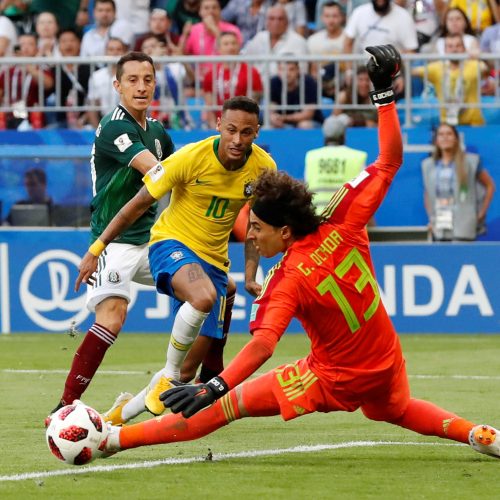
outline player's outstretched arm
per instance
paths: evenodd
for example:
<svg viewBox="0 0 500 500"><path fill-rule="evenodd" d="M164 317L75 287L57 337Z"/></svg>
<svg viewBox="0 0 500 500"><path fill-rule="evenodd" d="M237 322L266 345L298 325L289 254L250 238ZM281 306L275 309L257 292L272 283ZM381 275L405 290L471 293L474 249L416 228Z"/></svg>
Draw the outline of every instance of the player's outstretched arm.
<svg viewBox="0 0 500 500"><path fill-rule="evenodd" d="M379 118L378 128L379 142L379 155L374 166L388 175L389 180L393 178L402 162L402 143L401 130L395 107L395 98L392 83L401 68L401 58L399 52L391 44L367 47L366 50L371 56L367 64L368 73L375 89L370 94L372 102L377 106Z"/></svg>
<svg viewBox="0 0 500 500"><path fill-rule="evenodd" d="M386 45L370 46L365 49L371 56L367 64L368 73L375 90L369 93L374 105L388 104L395 101L394 92L392 86L393 80L399 72L401 67L401 57L396 48L392 44Z"/></svg>
<svg viewBox="0 0 500 500"><path fill-rule="evenodd" d="M79 274L75 283L75 291L78 291L82 282L90 284L93 284L93 275L97 268L98 257L109 243L137 220L157 199L150 195L146 187L142 187L140 191L122 208L110 222L99 238L91 246L81 261L79 268Z"/></svg>
<svg viewBox="0 0 500 500"><path fill-rule="evenodd" d="M279 339L274 332L267 330L258 330L253 332L253 337L242 349L219 376L213 378L205 384L185 385L175 387L161 394L160 398L166 407L171 409L173 413L182 412L183 417L188 418L204 408L210 405L227 393L230 389L234 388L244 381L266 362L272 355Z"/></svg>

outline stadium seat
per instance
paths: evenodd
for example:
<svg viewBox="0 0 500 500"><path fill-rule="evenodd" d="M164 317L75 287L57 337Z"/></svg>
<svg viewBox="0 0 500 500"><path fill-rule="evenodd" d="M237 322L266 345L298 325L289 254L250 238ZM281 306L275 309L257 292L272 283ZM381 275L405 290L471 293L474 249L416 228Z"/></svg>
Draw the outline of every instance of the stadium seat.
<svg viewBox="0 0 500 500"><path fill-rule="evenodd" d="M411 112L411 126L421 126L432 127L440 123L439 108L425 108L415 109L413 108ZM428 97L424 98L420 97L413 97L411 101L414 104L429 104L434 105L439 103L436 97ZM401 99L397 101L398 113L401 123L405 123L406 112L405 111L405 107L406 99Z"/></svg>
<svg viewBox="0 0 500 500"><path fill-rule="evenodd" d="M321 104L322 106L321 111L325 119L331 115L335 101L331 98L327 97L322 97L321 100Z"/></svg>
<svg viewBox="0 0 500 500"><path fill-rule="evenodd" d="M202 128L203 123L202 116L202 111L204 104L204 98L188 97L186 99L186 103L189 107L189 115L193 125L193 129L198 129ZM195 106L198 106L198 109L194 109Z"/></svg>
<svg viewBox="0 0 500 500"><path fill-rule="evenodd" d="M495 107L483 108L482 111L486 124L490 125L491 124L500 124L500 107L496 106ZM485 104L491 104L495 102L495 96L481 96L481 102Z"/></svg>
<svg viewBox="0 0 500 500"><path fill-rule="evenodd" d="M87 206L77 205L54 205L52 212L52 222L54 226L65 227L87 227L90 223L90 211Z"/></svg>
<svg viewBox="0 0 500 500"><path fill-rule="evenodd" d="M46 204L14 204L11 208L10 212L11 220L11 224L14 226L50 226L51 224L49 206Z"/></svg>

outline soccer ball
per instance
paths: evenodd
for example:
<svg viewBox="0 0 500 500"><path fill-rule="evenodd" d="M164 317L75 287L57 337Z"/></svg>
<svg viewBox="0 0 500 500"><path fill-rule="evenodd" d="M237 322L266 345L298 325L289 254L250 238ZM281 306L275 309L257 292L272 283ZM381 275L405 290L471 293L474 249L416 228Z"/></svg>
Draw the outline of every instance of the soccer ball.
<svg viewBox="0 0 500 500"><path fill-rule="evenodd" d="M61 461L73 465L85 465L101 455L106 443L108 431L106 424L100 414L95 410L79 401L74 401L73 404L65 406L53 414L46 431L46 442L52 454Z"/></svg>

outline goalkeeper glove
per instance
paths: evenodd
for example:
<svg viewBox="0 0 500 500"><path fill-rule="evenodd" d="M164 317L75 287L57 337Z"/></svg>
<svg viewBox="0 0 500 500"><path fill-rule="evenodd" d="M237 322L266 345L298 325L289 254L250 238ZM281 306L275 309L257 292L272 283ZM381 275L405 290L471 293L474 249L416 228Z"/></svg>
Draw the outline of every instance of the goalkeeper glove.
<svg viewBox="0 0 500 500"><path fill-rule="evenodd" d="M210 405L227 393L229 388L223 378L216 376L204 384L186 385L175 382L171 382L177 386L162 393L159 398L164 403L165 407L170 408L173 413L177 413L182 412L183 418L189 418L202 409Z"/></svg>
<svg viewBox="0 0 500 500"><path fill-rule="evenodd" d="M391 44L366 47L368 48L364 49L371 54L370 59L367 64L368 73L375 90L369 94L373 104L387 104L394 101L394 92L392 88L392 81L399 71L401 67L401 58L399 52Z"/></svg>

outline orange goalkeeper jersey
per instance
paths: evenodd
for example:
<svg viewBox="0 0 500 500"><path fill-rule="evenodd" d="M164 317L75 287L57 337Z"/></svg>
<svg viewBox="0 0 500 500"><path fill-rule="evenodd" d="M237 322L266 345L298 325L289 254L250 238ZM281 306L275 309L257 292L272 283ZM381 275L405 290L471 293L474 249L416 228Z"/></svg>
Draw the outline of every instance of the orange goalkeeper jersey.
<svg viewBox="0 0 500 500"><path fill-rule="evenodd" d="M397 335L381 300L370 253L366 225L382 201L402 161L402 145L395 105L379 108L379 131L380 153L378 160L336 192L324 212L325 220L315 232L293 243L281 260L268 274L261 294L254 303L250 325L252 333L259 332L279 339L293 317L298 318L311 341L311 352L308 359L311 368L317 375L339 383L349 383L352 390L370 382L375 374L391 370L395 361L402 358Z"/></svg>

